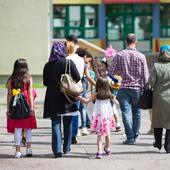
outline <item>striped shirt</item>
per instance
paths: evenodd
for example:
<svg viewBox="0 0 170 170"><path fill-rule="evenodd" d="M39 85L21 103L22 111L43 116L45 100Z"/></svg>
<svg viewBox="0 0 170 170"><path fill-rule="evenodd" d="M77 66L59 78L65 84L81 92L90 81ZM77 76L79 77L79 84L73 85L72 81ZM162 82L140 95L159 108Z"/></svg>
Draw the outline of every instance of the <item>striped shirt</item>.
<svg viewBox="0 0 170 170"><path fill-rule="evenodd" d="M110 65L109 75L118 75L122 76L122 83L121 88L135 89L139 89L147 86L148 83L149 73L145 56L134 48L135 49L126 49L119 52L117 54L113 59L111 66Z"/></svg>

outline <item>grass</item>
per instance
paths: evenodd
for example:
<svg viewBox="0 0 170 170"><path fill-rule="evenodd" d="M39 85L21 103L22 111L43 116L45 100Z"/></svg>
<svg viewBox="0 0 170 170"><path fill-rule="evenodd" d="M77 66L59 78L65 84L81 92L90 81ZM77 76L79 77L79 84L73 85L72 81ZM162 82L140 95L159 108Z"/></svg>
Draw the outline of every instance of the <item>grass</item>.
<svg viewBox="0 0 170 170"><path fill-rule="evenodd" d="M44 88L46 87L41 84L33 84L33 88ZM5 84L0 84L0 89L5 89L6 88Z"/></svg>

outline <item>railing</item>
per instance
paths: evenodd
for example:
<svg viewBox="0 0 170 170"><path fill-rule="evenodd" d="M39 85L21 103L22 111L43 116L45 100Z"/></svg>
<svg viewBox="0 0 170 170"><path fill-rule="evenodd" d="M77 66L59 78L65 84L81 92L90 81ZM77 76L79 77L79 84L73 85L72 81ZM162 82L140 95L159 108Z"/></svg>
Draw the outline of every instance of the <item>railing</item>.
<svg viewBox="0 0 170 170"><path fill-rule="evenodd" d="M79 39L79 45L84 48L88 48L86 49L91 52L94 56L104 56L104 54L105 50L99 47L98 46L91 43L86 40L82 39ZM149 70L150 68L151 70L151 68L153 65L153 63L157 62L159 53L145 53L146 58ZM66 40L64 39L54 39L53 42L58 41L62 41L62 42ZM110 62L111 62L110 58L109 61Z"/></svg>
<svg viewBox="0 0 170 170"><path fill-rule="evenodd" d="M94 45L94 44L89 42L86 40L82 39L78 39L79 45L84 48L87 48L88 51L92 53L92 55L97 56L104 56L104 54L105 50L101 48L96 45ZM60 41L60 42L64 42L66 40L64 39L53 39L53 42Z"/></svg>

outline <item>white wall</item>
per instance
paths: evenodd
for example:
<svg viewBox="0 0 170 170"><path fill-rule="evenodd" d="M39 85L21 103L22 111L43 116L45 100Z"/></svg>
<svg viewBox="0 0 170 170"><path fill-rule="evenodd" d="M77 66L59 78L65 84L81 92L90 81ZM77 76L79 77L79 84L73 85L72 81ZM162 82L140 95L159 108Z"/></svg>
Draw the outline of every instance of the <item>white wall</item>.
<svg viewBox="0 0 170 170"><path fill-rule="evenodd" d="M8 75L12 73L13 65L14 61L18 58L26 58L29 64L30 73L34 75L42 75L43 67L48 58L50 41L50 33L49 29L50 15L50 0L0 0L0 75Z"/></svg>

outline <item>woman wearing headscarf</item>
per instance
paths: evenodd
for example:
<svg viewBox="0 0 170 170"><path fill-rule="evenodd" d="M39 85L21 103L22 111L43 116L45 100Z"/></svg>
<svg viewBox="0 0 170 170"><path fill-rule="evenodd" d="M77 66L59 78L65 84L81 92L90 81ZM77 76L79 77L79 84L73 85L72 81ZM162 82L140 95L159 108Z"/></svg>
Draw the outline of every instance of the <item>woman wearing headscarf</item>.
<svg viewBox="0 0 170 170"><path fill-rule="evenodd" d="M153 89L153 113L152 122L154 130L154 135L155 141L153 145L155 147L159 149L159 151L162 147L162 139L163 129L166 129L165 140L164 147L166 152L170 154L170 46L168 45L163 45L160 49L160 53L157 64L155 63L151 71L150 78L150 82L151 86Z"/></svg>
<svg viewBox="0 0 170 170"><path fill-rule="evenodd" d="M43 72L43 84L47 87L46 91L44 107L44 112L43 117L46 118L51 118L52 134L52 150L56 158L61 157L62 157L62 150L64 154L66 154L70 151L70 147L72 135L72 118L74 114L77 114L78 109L75 103L70 103L62 92L60 92L60 83L61 75L65 73L66 61L66 54L67 48L74 48L74 45L70 43L69 44L57 42L58 43L53 44L51 52L49 59L49 61L45 64ZM80 80L80 76L75 65L72 61L70 61L71 75L73 79L77 82ZM63 115L63 128L64 136L63 151L62 148L62 137L61 122L61 118ZM68 72L70 70L67 70L67 74Z"/></svg>

